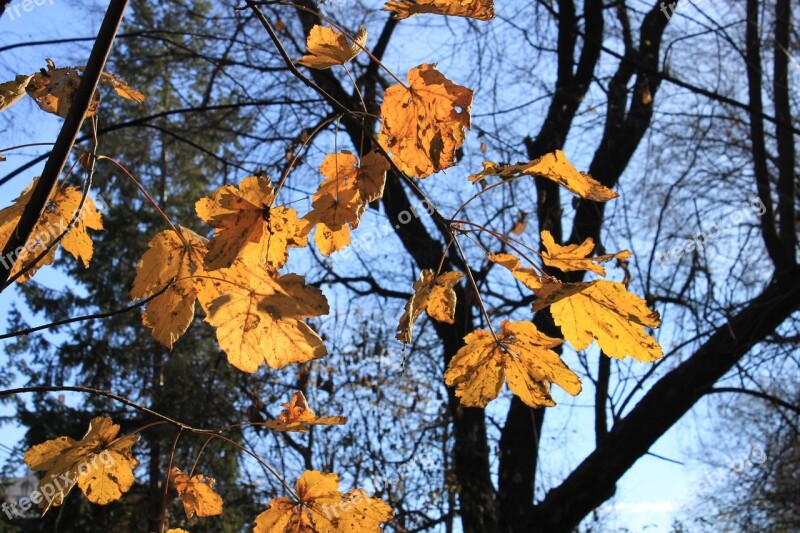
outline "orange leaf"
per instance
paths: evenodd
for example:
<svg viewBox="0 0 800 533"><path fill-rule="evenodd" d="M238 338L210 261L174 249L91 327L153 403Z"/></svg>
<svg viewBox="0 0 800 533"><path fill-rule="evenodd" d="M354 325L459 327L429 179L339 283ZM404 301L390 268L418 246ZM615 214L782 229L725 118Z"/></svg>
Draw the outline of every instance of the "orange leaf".
<svg viewBox="0 0 800 533"><path fill-rule="evenodd" d="M288 258L288 247L306 247L306 222L297 218L297 213L294 209L282 207L269 207L275 195L275 190L269 180L261 176L251 176L244 179L238 186L228 185L219 188L214 193L196 202L197 215L216 230L209 246L205 262L208 269L213 270L230 267L238 256L248 265L265 263L272 269L276 270L285 265Z"/></svg>
<svg viewBox="0 0 800 533"><path fill-rule="evenodd" d="M111 418L97 417L91 420L88 431L81 441L76 441L68 437L59 437L34 446L27 451L24 456L25 463L32 469L45 472L36 490L42 497L39 505L44 515L50 507L59 506L70 491L77 484L90 502L103 505L117 500L132 487L134 480L133 469L140 463L131 455L131 448L139 439L139 435L133 434L117 438L121 426L112 423Z"/></svg>
<svg viewBox="0 0 800 533"><path fill-rule="evenodd" d="M495 16L493 0L390 0L383 9L394 13L394 18L403 19L425 13L466 17L481 20L492 20Z"/></svg>
<svg viewBox="0 0 800 533"><path fill-rule="evenodd" d="M103 230L102 217L91 198L87 196L81 208L83 193L78 187L66 187L54 193L36 224L29 240L24 247L18 248L14 253L17 260L10 275L18 273L45 250L50 243L66 231L59 243L65 250L87 267L93 254L93 244L86 229ZM0 211L0 248L9 240L19 221L25 207L29 201L38 180L38 176L10 206ZM53 263L58 246L54 246L37 264L16 280L20 283L30 280L39 268ZM69 224L77 214L77 219L70 229Z"/></svg>
<svg viewBox="0 0 800 533"><path fill-rule="evenodd" d="M576 350L584 350L596 339L600 348L608 355L617 358L631 357L646 362L651 362L663 357L662 349L656 340L645 331L645 327L653 328L661 325L658 312L650 310L644 300L629 292L623 284L604 280L598 280L590 283L574 284L554 284L546 289L548 294L535 303L533 310L537 311L549 305L555 323L560 326L564 336Z"/></svg>
<svg viewBox="0 0 800 533"><path fill-rule="evenodd" d="M209 277L220 277L220 271L209 273L204 266L204 257L207 251L207 240L188 229L180 227L180 231L189 246L185 246L174 230L170 229L156 234L148 244L148 250L144 253L137 266L137 274L131 290L131 298L136 299L146 298L156 293L174 279L174 283L163 293L148 302L145 307L143 322L152 332L155 339L166 347L171 349L174 343L186 330L193 320L195 299L199 297L204 308L219 294Z"/></svg>
<svg viewBox="0 0 800 533"><path fill-rule="evenodd" d="M547 250L541 254L545 265L557 268L565 272L587 270L605 277L605 270L599 263L617 259L622 260L630 258L631 254L626 250L613 254L609 254L593 257L587 257L594 248L594 240L589 236L583 243L564 246L556 244L549 230L541 231L542 243Z"/></svg>
<svg viewBox="0 0 800 533"><path fill-rule="evenodd" d="M231 282L219 284L220 296L211 303L207 312L206 321L217 328L217 340L233 366L247 372L256 372L260 364L265 362L272 368L278 369L290 364L304 362L324 356L327 352L321 338L301 319L327 314L329 310L327 300L319 289L305 285L305 277L294 274L279 276L262 265L250 267L238 262L225 274Z"/></svg>
<svg viewBox="0 0 800 533"><path fill-rule="evenodd" d="M298 500L284 497L274 498L270 503L270 507L255 519L254 533L343 533L347 532L376 533L381 532L381 524L389 521L393 515L393 509L380 499L369 497L362 489L354 489L344 494L338 490L339 480L337 474L314 471L305 471L296 484Z"/></svg>
<svg viewBox="0 0 800 533"><path fill-rule="evenodd" d="M403 314L398 325L396 338L404 343L411 343L413 326L423 311L427 311L430 317L440 322L453 323L456 303L456 295L453 287L463 278L463 274L454 271L445 273L435 278L432 270L426 269L421 271L419 279L414 283L413 288L414 293L407 303Z"/></svg>
<svg viewBox="0 0 800 533"><path fill-rule="evenodd" d="M298 63L308 67L319 69L326 69L336 65L343 65L353 59L363 48L366 44L367 38L367 30L361 25L352 42L347 36L329 27L314 24L307 39L307 46L309 54L300 59Z"/></svg>
<svg viewBox="0 0 800 533"><path fill-rule="evenodd" d="M505 253L499 253L497 254L490 254L488 257L489 260L504 267L510 271L516 279L532 290L538 290L542 285L543 276L539 275L533 268L525 267L520 267L520 260L511 254Z"/></svg>
<svg viewBox="0 0 800 533"><path fill-rule="evenodd" d="M14 80L0 84L0 112L12 106L25 96L26 92L26 87L33 76L17 75Z"/></svg>
<svg viewBox="0 0 800 533"><path fill-rule="evenodd" d="M407 175L423 178L456 164L455 152L465 140L465 128L469 128L473 94L471 90L453 83L429 64L423 64L410 70L408 74L409 89L399 84L386 89L381 110L382 123L379 135L379 141L384 150L391 153L393 161Z"/></svg>
<svg viewBox="0 0 800 533"><path fill-rule="evenodd" d="M168 477L175 487L183 503L187 518L215 516L223 513L223 500L213 489L216 481L212 478L207 478L201 474L196 475L191 477L176 467L172 467Z"/></svg>
<svg viewBox="0 0 800 533"><path fill-rule="evenodd" d="M562 340L549 337L540 332L531 322L511 322L506 320L501 323L501 330L496 340L489 331L481 330L470 333L464 339L466 345L457 352L451 361L445 374L446 385L456 386L456 395L463 405L471 407L484 407L498 395L503 383L507 380L510 390L531 408L556 405L550 394L550 383L556 383L574 397L582 390L579 377L565 365L557 353L550 349L561 344Z"/></svg>
<svg viewBox="0 0 800 533"><path fill-rule="evenodd" d="M277 420L268 421L264 423L265 426L278 431L288 431L307 432L310 425L338 425L346 423L346 418L342 416L319 418L310 409L302 392L297 391L293 395L291 403L284 403L284 409Z"/></svg>
<svg viewBox="0 0 800 533"><path fill-rule="evenodd" d="M514 179L524 175L538 175L557 182L575 194L594 201L604 202L617 197L617 193L601 184L589 175L583 172L579 172L567 159L564 153L560 150L556 150L533 161L514 165L501 165L491 162L483 162L484 170L468 177L471 182L480 182L488 176L496 176L506 179Z"/></svg>

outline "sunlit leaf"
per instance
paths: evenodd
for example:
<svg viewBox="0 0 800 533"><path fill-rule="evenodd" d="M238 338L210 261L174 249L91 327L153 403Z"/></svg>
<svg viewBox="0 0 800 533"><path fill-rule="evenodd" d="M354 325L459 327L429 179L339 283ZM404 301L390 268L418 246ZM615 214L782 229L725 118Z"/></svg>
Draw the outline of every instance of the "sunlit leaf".
<svg viewBox="0 0 800 533"><path fill-rule="evenodd" d="M182 500L187 518L216 516L223 513L223 501L220 495L214 491L215 480L201 474L190 476L174 466L170 471L169 478Z"/></svg>
<svg viewBox="0 0 800 533"><path fill-rule="evenodd" d="M83 193L78 187L63 187L54 193L36 224L30 238L24 247L19 248L13 253L17 260L10 274L14 276L47 249L48 245L62 234L67 232L59 242L60 246L87 267L93 254L93 244L86 229L103 230L103 224L101 215L91 198L87 196L82 205ZM38 181L37 177L8 208L0 210L0 248L7 243L16 227ZM39 268L53 263L58 246L54 246L45 256L18 278L19 283L30 280ZM77 219L70 229L69 224L77 214Z"/></svg>
<svg viewBox="0 0 800 533"><path fill-rule="evenodd" d="M492 20L495 16L493 0L390 0L383 10L393 12L396 19L403 19L413 16L426 13L473 18L480 20Z"/></svg>
<svg viewBox="0 0 800 533"><path fill-rule="evenodd" d="M577 350L584 350L596 339L600 348L608 355L617 358L631 357L646 362L652 362L662 357L663 353L659 344L644 328L656 328L661 324L658 312L650 310L644 300L629 292L623 284L605 280L598 280L590 283L576 284L563 284L553 283L551 287L547 287L548 294L534 304L533 310L537 311L549 305L555 323L559 326L566 340Z"/></svg>
<svg viewBox="0 0 800 533"><path fill-rule="evenodd" d="M298 391L293 394L291 403L283 403L284 409L277 420L268 421L264 423L265 426L278 431L286 431L307 432L310 425L338 425L346 423L346 417L338 416L318 418L309 407L303 393Z"/></svg>
<svg viewBox="0 0 800 533"><path fill-rule="evenodd" d="M465 129L469 129L473 93L470 89L454 84L429 64L423 64L410 70L408 74L409 88L397 84L386 89L381 110L382 123L379 138L380 145L390 153L395 164L407 175L423 178L456 164L455 152L464 142L466 134Z"/></svg>
<svg viewBox="0 0 800 533"><path fill-rule="evenodd" d="M405 343L411 343L413 326L423 311L427 311L430 317L440 322L453 323L456 303L456 295L453 287L463 278L463 274L454 271L442 274L435 278L432 270L426 269L421 271L419 279L414 283L413 288L414 293L407 303L403 314L398 325L396 338Z"/></svg>
<svg viewBox="0 0 800 533"><path fill-rule="evenodd" d="M267 178L260 176L251 176L244 179L238 186L226 185L196 203L196 210L199 217L216 230L209 244L205 262L208 269L213 270L230 267L237 257L250 266L264 263L275 270L285 265L288 258L288 247L306 247L306 222L298 218L295 209L283 207L269 207L275 196L275 189Z"/></svg>
<svg viewBox="0 0 800 533"><path fill-rule="evenodd" d="M301 319L326 315L329 311L327 300L319 289L305 285L304 277L294 274L279 276L262 265L251 266L238 263L225 274L231 282L219 284L221 295L212 302L207 312L206 321L217 328L217 340L233 366L247 372L256 372L260 364L265 363L276 369L291 364L304 362L324 356L327 352L321 338Z"/></svg>
<svg viewBox="0 0 800 533"><path fill-rule="evenodd" d="M369 497L362 489L353 489L343 494L338 490L339 480L337 474L314 471L305 471L296 484L297 500L286 497L274 498L270 503L270 507L256 518L254 533L349 533L353 532L366 533L377 533L381 531L381 524L389 521L393 515L393 509L380 499Z"/></svg>
<svg viewBox="0 0 800 533"><path fill-rule="evenodd" d="M367 38L367 31L362 25L352 40L332 28L314 24L309 34L307 41L307 47L309 54L304 56L297 62L305 66L318 69L326 69L336 65L343 65L353 59L363 48L366 44Z"/></svg>
<svg viewBox="0 0 800 533"><path fill-rule="evenodd" d="M468 177L471 182L478 182L489 176L498 176L504 179L512 179L524 175L541 176L560 184L575 194L594 201L604 202L617 197L617 193L606 187L584 172L579 172L568 160L562 151L556 150L555 152L547 154L534 161L512 165L501 165L491 162L483 162L484 170Z"/></svg>
<svg viewBox="0 0 800 533"><path fill-rule="evenodd" d="M139 435L133 434L117 438L121 426L112 423L111 418L97 417L90 422L88 431L81 441L76 441L68 437L61 437L33 446L24 455L25 462L31 469L45 472L37 488L38 492L44 496L39 504L43 514L52 507L59 506L76 483L90 502L103 505L117 500L132 487L134 480L133 469L140 463L132 457L131 448L139 439Z"/></svg>
<svg viewBox="0 0 800 533"><path fill-rule="evenodd" d="M496 340L489 331L481 330L470 333L464 338L465 344L454 356L445 373L445 380L447 385L456 387L456 395L463 405L471 407L484 407L498 395L504 382L508 383L509 389L530 407L555 406L550 393L550 384L555 383L575 397L581 390L581 383L577 375L568 368L552 348L560 345L564 340L549 337L541 332L530 322L512 322L504 320Z"/></svg>

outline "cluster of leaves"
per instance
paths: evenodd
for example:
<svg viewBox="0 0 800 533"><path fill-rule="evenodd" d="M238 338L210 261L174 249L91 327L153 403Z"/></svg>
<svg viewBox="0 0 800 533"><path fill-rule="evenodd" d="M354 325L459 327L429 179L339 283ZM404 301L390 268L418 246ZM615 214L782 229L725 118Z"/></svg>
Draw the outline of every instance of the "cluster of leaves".
<svg viewBox="0 0 800 533"><path fill-rule="evenodd" d="M374 149L361 157L346 150L326 155L319 169L322 179L312 197L311 210L303 215L277 201L289 171L275 184L265 175L246 176L238 185L225 185L195 203L196 215L214 231L208 239L165 218L169 228L153 236L138 265L130 296L145 303L142 320L157 341L170 349L192 323L197 301L231 365L245 372L255 373L263 363L274 370L326 356L325 343L306 321L330 312L324 293L296 273L282 273L292 249L308 247L312 231L317 249L326 256L348 247L368 204L382 198L387 172L395 170L406 179L424 179L457 164L456 155L470 128L473 91L451 81L429 63L411 68L406 79L386 89ZM578 245L562 246L545 230L540 235L545 250L538 252L512 236L499 242L516 253L486 251L488 260L505 268L536 296L533 312L549 307L566 340L578 351L595 341L608 356L652 362L662 356L661 348L647 330L661 325L658 315L622 283L607 280L603 262L628 260L629 251L591 257L595 245L591 238ZM484 308L488 329L469 333L446 369L445 380L465 406L483 407L497 397L504 383L529 407L555 406L550 390L552 382L574 396L581 392L581 381L554 350L565 341L542 334L532 322L503 320L496 332ZM255 531L375 531L394 514L389 506L358 489L341 494L337 474L307 471L300 477L291 498L275 498L255 522ZM114 455L112 466L85 477L78 476L54 498L43 503L43 511L58 505L76 483L92 502L104 504L117 499L131 487L136 460L130 455L137 433L118 438L119 426L97 417L80 443L63 436L33 447L24 458L32 468L46 472L42 482L79 467L107 450ZM557 151L533 161L511 165L489 162L468 180L483 185L481 195L495 187L485 185L489 178L500 178L499 186L524 176L539 176L555 181L582 198L605 203L617 194L571 165L563 152ZM424 311L437 322L454 323L457 285L467 276L477 290L468 265L463 272L422 271L399 323L396 338L409 344L415 323ZM49 61L49 70L0 85L0 111L28 93L43 110L65 116L80 77L80 69L58 69ZM76 187L61 188L52 199L40 225L52 224L51 219L74 220L85 204L89 213L60 236L64 249L88 265L93 247L85 228L102 229L102 222L90 199ZM307 39L308 53L297 63L316 70L343 66L366 48L367 31L362 27L352 36L338 28L314 25ZM172 467L168 475L190 518L222 514L223 503L211 478ZM399 19L427 12L489 20L495 16L491 2L399 1L385 5ZM276 431L307 431L310 425L345 424L344 417L317 418L299 392L278 419L262 424ZM28 270L18 281L26 281L36 268L53 261L54 249L36 240L16 264ZM0 212L0 241L7 240L30 196L31 187L10 207ZM545 269L591 272L600 278L582 283L563 283ZM110 74L102 78L122 96L139 101L144 97ZM451 244L457 243L464 222L436 214L449 225Z"/></svg>

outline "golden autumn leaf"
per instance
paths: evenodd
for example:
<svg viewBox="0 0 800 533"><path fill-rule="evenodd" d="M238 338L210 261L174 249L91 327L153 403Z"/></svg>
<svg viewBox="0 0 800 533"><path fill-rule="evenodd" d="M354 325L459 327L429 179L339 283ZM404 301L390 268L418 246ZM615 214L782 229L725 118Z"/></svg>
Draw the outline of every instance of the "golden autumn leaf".
<svg viewBox="0 0 800 533"><path fill-rule="evenodd" d="M314 471L305 471L296 483L296 492L299 499L280 497L272 499L267 510L258 515L255 521L254 533L353 533L380 533L382 524L389 521L394 513L391 507L380 499L371 497L362 489L353 489L343 494L338 490L339 480L337 474Z"/></svg>
<svg viewBox="0 0 800 533"><path fill-rule="evenodd" d="M423 64L410 70L408 74L409 88L397 84L386 89L381 109L382 123L378 140L385 151L390 152L393 160L400 170L408 175L423 178L456 164L455 151L463 144L470 121L473 92L468 88L454 84L429 64Z"/></svg>
<svg viewBox="0 0 800 533"><path fill-rule="evenodd" d="M580 172L569 162L562 150L557 150L533 161L511 165L501 165L491 162L484 162L482 171L469 177L470 182L480 182L488 176L496 176L506 179L511 179L526 175L538 175L559 183L573 193L590 200L604 202L617 197L617 193L601 184L585 172Z"/></svg>
<svg viewBox="0 0 800 533"><path fill-rule="evenodd" d="M17 75L14 80L0 84L0 112L12 106L25 96L26 92L26 87L33 76Z"/></svg>
<svg viewBox="0 0 800 533"><path fill-rule="evenodd" d="M187 518L216 516L223 513L223 499L213 489L216 481L212 478L208 478L201 474L192 476L173 466L169 474L169 479L176 489L183 503Z"/></svg>
<svg viewBox="0 0 800 533"><path fill-rule="evenodd" d="M345 34L336 31L332 28L314 24L307 39L307 48L309 53L296 62L305 66L318 69L326 69L336 65L343 65L351 60L365 47L367 39L367 30L361 25L351 41Z"/></svg>
<svg viewBox="0 0 800 533"><path fill-rule="evenodd" d="M543 276L537 273L535 269L528 267L521 267L519 258L507 253L499 253L495 254L490 254L487 258L491 261L502 266L510 271L516 279L532 290L538 290L542 285Z"/></svg>
<svg viewBox="0 0 800 533"><path fill-rule="evenodd" d="M140 103L145 100L144 94L139 91L132 88L120 78L112 74L103 71L100 78L99 83L111 86L120 97ZM83 67L76 67L80 70L83 70Z"/></svg>
<svg viewBox="0 0 800 533"><path fill-rule="evenodd" d="M534 304L533 311L549 306L555 323L559 326L566 340L577 350L584 350L596 339L600 348L608 355L617 358L629 356L644 362L652 362L662 357L663 353L659 343L643 329L661 326L658 312L649 309L645 301L633 294L621 283L604 280L598 280L590 283L572 284L555 284L547 289L548 293Z"/></svg>
<svg viewBox="0 0 800 533"><path fill-rule="evenodd" d="M204 309L220 294L211 278L221 277L223 271L208 272L204 265L204 257L207 252L207 240L188 229L180 227L181 233L188 246L180 239L174 229L165 230L155 235L148 244L148 249L137 264L137 274L130 293L132 299L146 298L158 292L171 281L176 280L166 291L146 303L143 319L144 325L150 329L155 339L170 350L190 325L194 317L195 299L199 299Z"/></svg>
<svg viewBox="0 0 800 533"><path fill-rule="evenodd" d="M587 238L583 243L563 246L557 244L549 231L545 230L541 232L542 243L546 249L542 254L543 262L547 265L565 272L587 270L605 277L605 270L599 263L615 259L624 260L630 258L631 253L625 250L612 254L608 254L592 257L587 257L595 247L592 237Z"/></svg>
<svg viewBox="0 0 800 533"><path fill-rule="evenodd" d="M327 314L329 310L327 300L319 289L305 285L305 277L294 274L287 274L280 277L263 265L248 266L238 262L226 274L228 282L217 285L221 294L212 302L207 311L206 321L217 328L217 340L233 366L247 372L256 372L260 364L266 363L272 368L278 369L290 364L299 363L323 357L327 352L322 340L302 319Z"/></svg>
<svg viewBox="0 0 800 533"><path fill-rule="evenodd" d="M96 417L90 422L88 431L81 441L76 441L68 437L59 437L34 446L27 451L24 456L25 463L33 470L46 472L36 488L41 497L39 505L43 514L52 507L61 505L65 497L76 484L91 503L104 505L117 500L132 487L134 480L133 469L140 463L132 457L131 448L139 439L139 435L133 434L117 438L121 426L114 424L108 417Z"/></svg>
<svg viewBox="0 0 800 533"><path fill-rule="evenodd" d="M56 191L51 198L25 246L17 249L14 253L16 262L11 272L12 276L19 272L46 250L49 244L65 232L64 236L59 242L60 246L87 267L93 254L93 244L86 229L103 230L102 217L91 198L87 196L81 206L83 192L77 187L66 187ZM38 181L38 176L9 207L0 210L0 248L6 244L14 231ZM16 280L20 283L30 280L37 270L43 266L52 264L58 247L54 246L44 257ZM75 222L70 228L70 222L77 216Z"/></svg>
<svg viewBox="0 0 800 533"><path fill-rule="evenodd" d="M72 104L76 92L81 80L81 73L86 68L82 66L74 67L56 68L52 60L47 59L47 70L42 70L32 75L25 88L28 95L33 98L42 110L65 118ZM139 102L145 101L144 95L129 86L121 79L111 74L103 72L98 83L111 86L119 96ZM92 117L96 112L100 102L100 93L95 91L85 117Z"/></svg>
<svg viewBox="0 0 800 533"><path fill-rule="evenodd" d="M567 367L553 348L561 344L563 340L549 337L541 332L530 322L514 322L503 320L497 339L487 330L474 331L463 338L466 344L455 354L445 373L446 385L456 387L456 395L463 405L470 407L484 407L498 395L503 384L506 380L510 390L526 404L533 408L556 405L550 394L550 384L555 383L575 397L581 390L581 382L577 375Z"/></svg>
<svg viewBox="0 0 800 533"><path fill-rule="evenodd" d="M338 416L318 418L315 414L309 407L305 398L302 392L298 391L293 394L291 403L283 403L284 408L278 419L264 422L265 426L278 431L286 431L307 432L310 425L338 425L345 424L347 420L346 417Z"/></svg>
<svg viewBox="0 0 800 533"><path fill-rule="evenodd" d="M370 197L376 199L380 198L385 181L385 172L380 161L367 154L363 160L368 166L359 168L357 156L348 151L328 154L319 169L325 178L312 198L312 211L303 217L308 222L309 228L316 227L315 242L321 253L326 256L345 247L350 244L350 230L357 228ZM383 158L384 163L388 166L388 162Z"/></svg>
<svg viewBox="0 0 800 533"><path fill-rule="evenodd" d="M421 271L419 279L414 283L413 288L414 293L407 303L403 314L398 325L396 338L404 343L411 343L413 326L423 311L427 311L430 317L440 322L453 323L456 304L456 295L453 288L463 277L462 273L453 271L442 274L434 278L434 272L428 268Z"/></svg>
<svg viewBox="0 0 800 533"><path fill-rule="evenodd" d="M207 269L212 270L230 267L238 256L249 266L265 263L273 270L284 266L288 258L288 247L306 247L306 222L298 218L295 209L283 207L269 207L275 196L275 189L267 178L260 176L251 176L244 179L238 186L226 185L196 203L196 212L201 219L216 229L209 245L205 262Z"/></svg>
<svg viewBox="0 0 800 533"><path fill-rule="evenodd" d="M434 14L466 17L481 20L491 20L495 18L494 4L492 0L389 0L383 10L393 12L396 19L402 19L421 14Z"/></svg>
<svg viewBox="0 0 800 533"><path fill-rule="evenodd" d="M167 530L167 533L189 533L189 531L179 528L172 528Z"/></svg>

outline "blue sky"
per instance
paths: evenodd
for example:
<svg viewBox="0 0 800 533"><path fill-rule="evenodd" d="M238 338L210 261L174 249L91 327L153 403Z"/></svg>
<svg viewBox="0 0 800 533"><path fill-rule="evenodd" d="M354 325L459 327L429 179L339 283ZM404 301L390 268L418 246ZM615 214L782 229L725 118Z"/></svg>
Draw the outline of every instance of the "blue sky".
<svg viewBox="0 0 800 533"><path fill-rule="evenodd" d="M697 488L703 479L715 471L699 462L695 444L705 428L704 415L690 414L656 443L651 452L683 463L678 464L651 456L644 456L623 478L614 499L606 503L601 510L610 514L608 525L638 531L667 531L683 495ZM103 14L99 10L88 13L70 8L65 0L47 0L43 4L12 18L6 15L0 18L0 47L13 43L94 35ZM544 458L548 465L563 465L563 472L569 472L584 455L593 449L593 411L585 398L592 398L591 385L587 383L583 395L575 399L563 394L555 396L560 406L549 413L543 439L566 440L569 444L556 456ZM40 112L32 101L27 98L12 109L0 114L3 147L36 142L53 142L61 124L60 118ZM87 45L27 47L0 54L0 81L13 79L14 75L33 72L45 65L45 58L52 58L59 66L73 63L80 48L88 50ZM40 166L0 187L0 208L7 206L40 170ZM41 149L27 148L6 154L9 160L0 167L7 170L41 153ZM49 286L63 286L65 280L47 266L37 276L36 281ZM0 294L0 317L5 317L18 296L13 289ZM17 428L4 427L0 438L0 445L14 446L22 434ZM25 317L33 324L41 323L41 318L29 315ZM502 411L506 406L501 399L492 408ZM415 50L405 49L401 52L413 56ZM725 458L716 458L718 463L726 463ZM547 449L559 449L556 444Z"/></svg>

